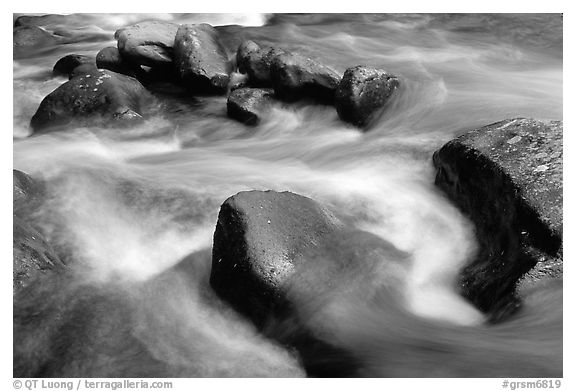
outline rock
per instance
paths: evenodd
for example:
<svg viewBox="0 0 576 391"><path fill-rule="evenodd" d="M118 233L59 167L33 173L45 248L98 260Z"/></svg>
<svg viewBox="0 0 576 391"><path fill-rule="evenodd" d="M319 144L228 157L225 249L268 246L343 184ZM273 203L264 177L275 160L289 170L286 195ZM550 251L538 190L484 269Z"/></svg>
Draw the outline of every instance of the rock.
<svg viewBox="0 0 576 391"><path fill-rule="evenodd" d="M562 178L562 141L563 125L561 121L544 122L519 118L499 122L468 132L446 144L434 154L433 159L437 172L435 182L475 224L480 248L476 257L462 272L461 278L463 294L483 310L494 314L505 313L517 306L515 292L518 279L531 270L538 263L537 269L551 269L544 273L534 272L531 277L529 273L525 278L537 278L544 274L562 277L561 257L563 213ZM541 169L544 162L547 170Z"/></svg>
<svg viewBox="0 0 576 391"><path fill-rule="evenodd" d="M257 125L260 121L263 114L270 106L273 100L273 91L269 90L253 88L241 88L233 90L227 99L227 112L229 117L237 120L248 125Z"/></svg>
<svg viewBox="0 0 576 391"><path fill-rule="evenodd" d="M49 271L62 269L64 265L53 249L45 239L42 233L35 225L33 215L43 201L44 190L42 184L37 182L21 171L13 170L13 289L14 294L30 284L33 280Z"/></svg>
<svg viewBox="0 0 576 391"><path fill-rule="evenodd" d="M225 49L219 40L217 31L210 24L198 24L196 25L181 25L177 31L174 43L174 64L183 82L192 89L205 92L225 93L229 79L228 58Z"/></svg>
<svg viewBox="0 0 576 391"><path fill-rule="evenodd" d="M270 71L272 60L279 55L286 52L282 50L273 48L262 48L252 41L244 41L238 48L236 57L239 72L243 73L248 75L250 85L257 87L272 87L272 81Z"/></svg>
<svg viewBox="0 0 576 391"><path fill-rule="evenodd" d="M273 57L270 69L270 74L276 97L286 101L294 101L303 98L313 98L328 103L332 103L334 99L334 94L340 80L340 76L333 70L311 59L298 54L288 53L283 53Z"/></svg>
<svg viewBox="0 0 576 391"><path fill-rule="evenodd" d="M123 58L140 65L144 65L153 67L166 65L172 63L173 55L174 40L178 29L178 25L173 23L158 21L144 21L131 26L120 29L116 31L115 36L118 42L118 49Z"/></svg>
<svg viewBox="0 0 576 391"><path fill-rule="evenodd" d="M390 74L383 70L362 66L357 66L347 69L335 92L335 106L339 116L342 120L353 124L360 127L367 127L383 109L393 93L399 85L398 77Z"/></svg>
<svg viewBox="0 0 576 391"><path fill-rule="evenodd" d="M43 26L51 24L65 24L70 21L70 15L47 14L38 16L36 15L23 15L18 17L14 22L14 27L29 26Z"/></svg>
<svg viewBox="0 0 576 391"><path fill-rule="evenodd" d="M331 297L351 289L366 289L363 295L370 295L371 286L389 286L391 290L397 289L407 265L406 255L375 235L348 227L331 212L312 199L288 192L260 191L240 192L227 199L221 207L214 236L210 284L217 294L240 312L250 318L266 335L298 350L309 375L346 376L355 370L355 362L343 351L331 344L322 327L314 321L318 304L325 297ZM377 275L378 283L370 283Z"/></svg>
<svg viewBox="0 0 576 391"><path fill-rule="evenodd" d="M69 76L75 68L81 65L86 64L94 64L94 58L90 56L75 54L70 54L63 57L57 61L53 68L53 74L58 75L64 75Z"/></svg>
<svg viewBox="0 0 576 391"><path fill-rule="evenodd" d="M39 27L35 26L23 26L14 28L13 35L13 47L15 48L36 47L46 45L53 45L57 43L58 39L54 36L48 32Z"/></svg>
<svg viewBox="0 0 576 391"><path fill-rule="evenodd" d="M122 58L117 47L107 47L99 51L96 57L96 65L98 69L105 69L132 77L141 77L144 71L139 65L130 63L130 62Z"/></svg>
<svg viewBox="0 0 576 391"><path fill-rule="evenodd" d="M117 125L123 123L113 119L135 118L132 114L126 116L125 113L133 113L140 118L146 105L152 101L152 97L147 91L136 79L107 70L93 69L85 74L79 74L59 87L44 98L31 121L31 126L35 132L46 131L50 128L69 125L72 121L91 126L100 126L112 123Z"/></svg>

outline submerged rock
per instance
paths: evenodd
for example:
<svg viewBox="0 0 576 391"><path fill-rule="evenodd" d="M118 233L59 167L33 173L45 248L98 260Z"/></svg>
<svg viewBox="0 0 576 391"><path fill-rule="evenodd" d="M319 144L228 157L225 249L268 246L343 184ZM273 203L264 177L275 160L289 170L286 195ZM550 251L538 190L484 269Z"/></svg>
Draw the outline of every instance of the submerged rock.
<svg viewBox="0 0 576 391"><path fill-rule="evenodd" d="M364 66L356 66L346 70L342 79L339 84L335 94L335 106L339 116L342 120L353 124L360 127L367 127L384 108L390 97L399 85L398 78L382 70Z"/></svg>
<svg viewBox="0 0 576 391"><path fill-rule="evenodd" d="M322 308L326 297L332 298L340 293L356 289L366 289L365 295L370 295L369 287L376 285L368 282L379 276L378 286L389 286L393 291L401 279L403 267L407 266L406 255L375 235L348 227L322 205L309 198L288 192L260 191L240 192L225 201L221 207L214 236L210 284L217 294L228 302L241 313L247 316L267 335L297 349L309 374L327 376L346 376L355 370L355 363L345 352L332 345L325 329L329 320L322 316L318 319L318 307Z"/></svg>
<svg viewBox="0 0 576 391"><path fill-rule="evenodd" d="M273 57L270 69L270 74L275 93L278 98L287 101L293 101L304 98L310 98L317 99L324 102L332 103L334 99L334 94L340 80L340 76L333 70L311 59L298 54L290 53L283 53Z"/></svg>
<svg viewBox="0 0 576 391"><path fill-rule="evenodd" d="M563 213L562 178L562 141L563 125L561 121L542 122L530 119L510 119L470 131L446 144L434 154L433 161L437 170L436 183L476 225L480 249L475 259L462 271L461 280L463 294L485 311L497 314L515 306L515 291L518 279L533 269L525 278L537 279L545 275L562 277L562 263L561 258ZM545 270L541 274L535 270Z"/></svg>
<svg viewBox="0 0 576 391"><path fill-rule="evenodd" d="M17 170L13 170L13 289L14 293L27 286L38 276L52 270L63 268L63 264L53 249L45 239L42 233L35 225L32 215L43 201L44 190L42 184L34 180L26 174Z"/></svg>
<svg viewBox="0 0 576 391"><path fill-rule="evenodd" d="M70 54L63 57L57 61L53 68L53 74L58 75L64 75L69 76L75 68L81 65L86 64L94 64L95 62L94 58L90 56L84 55L74 54Z"/></svg>
<svg viewBox="0 0 576 391"><path fill-rule="evenodd" d="M16 48L37 47L45 45L53 45L59 42L55 36L39 27L35 26L22 26L13 29L13 47Z"/></svg>
<svg viewBox="0 0 576 391"><path fill-rule="evenodd" d="M227 113L229 117L237 120L248 125L256 125L259 123L264 112L269 108L273 101L273 91L269 90L253 88L238 88L231 92L227 101Z"/></svg>
<svg viewBox="0 0 576 391"><path fill-rule="evenodd" d="M193 89L206 92L225 93L228 83L228 58L225 49L219 40L217 31L210 24L198 24L196 25L182 25L178 28L174 44L174 61L175 67L181 78L186 85Z"/></svg>
<svg viewBox="0 0 576 391"><path fill-rule="evenodd" d="M130 61L140 65L153 66L161 66L172 63L173 57L174 38L178 29L178 25L173 23L160 21L144 21L131 26L125 27L116 31L115 36L118 42L118 49L123 57Z"/></svg>
<svg viewBox="0 0 576 391"><path fill-rule="evenodd" d="M111 123L120 124L113 120L121 119L123 124L125 119L141 118L146 104L150 102L152 97L142 85L136 79L106 70L93 69L88 69L87 73L81 73L59 87L44 98L31 121L31 126L34 131L45 131L50 128L65 126L74 121L90 125L105 125Z"/></svg>

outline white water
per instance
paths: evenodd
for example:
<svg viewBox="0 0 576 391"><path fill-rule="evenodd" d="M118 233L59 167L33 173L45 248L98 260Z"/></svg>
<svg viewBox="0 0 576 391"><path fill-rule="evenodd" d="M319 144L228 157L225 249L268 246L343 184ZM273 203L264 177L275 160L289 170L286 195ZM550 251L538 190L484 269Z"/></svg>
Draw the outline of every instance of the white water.
<svg viewBox="0 0 576 391"><path fill-rule="evenodd" d="M72 253L79 280L91 285L129 286L144 283L144 294L139 290L130 298L140 325L139 339L163 362L187 367L179 376L291 376L303 374L296 358L263 337L225 305L205 300L212 237L219 207L226 198L242 190L287 190L308 196L351 218L358 228L372 232L409 254L403 294L404 306L410 313L458 325L482 325L484 316L456 293L456 273L474 254L476 246L472 226L433 185L432 151L465 129L523 115L541 119L562 119L562 49L548 44L559 38L550 33L534 43L542 28L557 31L558 18L542 18L541 24L517 17L493 17L483 21L452 19L442 22L426 15L409 17L369 17L300 26L288 23L244 31L257 41L311 54L339 71L359 63L383 68L401 77L402 87L390 108L369 133L364 134L338 120L334 107L299 104L276 107L257 129L247 128L225 117L225 98L201 98L194 108L181 101L183 111L167 109L136 128L127 130L82 128L64 133L30 137L29 120L43 97L66 80L51 77L49 71L58 58L71 52L93 54L114 41L81 42L58 46L47 54L14 60L14 168L48 181L50 198L39 217L50 241ZM59 27L77 31L87 25L111 34L115 29L142 19L137 15L77 15ZM191 22L262 24L262 15L226 16L152 15L150 19ZM192 263L195 276L191 283L170 269L184 259ZM356 306L349 312L348 299L326 306L337 306L337 314L363 312ZM458 30L459 25L482 25L482 30ZM342 324L341 336L355 333ZM373 323L372 312L366 318L365 326ZM377 338L367 331L366 339Z"/></svg>

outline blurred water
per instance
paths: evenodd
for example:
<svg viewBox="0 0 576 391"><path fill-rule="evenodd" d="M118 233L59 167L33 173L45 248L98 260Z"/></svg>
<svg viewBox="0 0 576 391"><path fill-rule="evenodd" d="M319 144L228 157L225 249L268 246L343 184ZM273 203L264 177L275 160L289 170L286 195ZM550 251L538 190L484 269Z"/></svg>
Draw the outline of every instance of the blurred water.
<svg viewBox="0 0 576 391"><path fill-rule="evenodd" d="M82 272L79 278L91 285L111 284L115 286L156 280L168 272L171 288L153 300L131 299L143 317L140 338L164 362L177 361L189 370L168 373L181 376L294 376L302 373L295 358L261 337L247 323L228 309L214 310L215 303L197 298L210 293L206 283L212 237L220 203L239 191L255 189L289 190L316 199L339 213L351 216L357 227L375 233L409 254L408 274L404 288L406 312L458 325L481 325L484 317L455 292L455 280L459 269L474 253L476 245L471 225L433 186L432 152L449 139L473 127L520 115L541 119L562 119L562 18L558 15L329 15L295 16L286 15L178 14L81 14L64 16L44 26L47 30L71 37L68 43L18 56L13 62L14 96L14 168L48 181L50 198L39 217L50 240L67 251ZM226 117L225 97L174 98L160 113L133 129L78 128L64 133L30 137L29 121L44 96L66 80L51 76L51 68L59 58L69 53L96 54L102 47L114 45L113 34L116 29L144 19L158 19L182 23L243 24L238 36L311 55L341 73L348 67L361 64L383 68L401 78L402 87L389 108L370 132L365 134L339 121L334 107L308 104L278 105L257 128L248 128ZM365 341L379 340L377 310L362 310L352 306L367 322L342 323L335 338L350 346L358 337L357 327L366 327ZM198 276L185 289L176 274L168 270L190 254L205 254L191 258ZM377 370L372 363L365 368L369 376L427 375L425 365L419 375L417 353L411 358L412 371ZM233 358L240 353L254 358L248 368L240 368ZM191 369L191 357L204 357L204 363ZM189 296L177 307L167 299ZM347 304L339 303L339 313L349 314ZM163 318L174 320L177 330L165 324ZM270 357L270 366L258 371L266 357ZM236 46L228 44L229 55L233 57ZM405 328L404 319L392 325ZM174 331L179 338L163 338ZM486 367L488 376L499 373ZM464 375L446 370L446 375Z"/></svg>

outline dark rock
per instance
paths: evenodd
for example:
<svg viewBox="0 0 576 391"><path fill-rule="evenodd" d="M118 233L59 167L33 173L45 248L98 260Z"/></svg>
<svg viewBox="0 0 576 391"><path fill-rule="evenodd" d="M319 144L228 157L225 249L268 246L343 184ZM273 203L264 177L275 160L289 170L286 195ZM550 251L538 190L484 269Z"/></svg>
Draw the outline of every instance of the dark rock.
<svg viewBox="0 0 576 391"><path fill-rule="evenodd" d="M123 28L116 31L115 36L118 42L118 48L123 58L140 65L153 66L161 66L172 63L173 55L174 40L178 29L178 25L173 23L158 21L145 21L134 25Z"/></svg>
<svg viewBox="0 0 576 391"><path fill-rule="evenodd" d="M192 89L206 92L225 93L229 79L229 69L228 58L225 49L219 40L217 31L210 24L199 24L195 25L181 25L177 31L174 43L174 64L183 82Z"/></svg>
<svg viewBox="0 0 576 391"><path fill-rule="evenodd" d="M152 97L147 91L136 79L110 71L93 69L85 74L79 74L59 87L43 99L31 121L31 125L34 131L44 131L52 127L59 127L67 125L74 121L88 125L106 125L111 122L117 125L121 123L113 119L140 118L147 103L151 103Z"/></svg>
<svg viewBox="0 0 576 391"><path fill-rule="evenodd" d="M286 101L294 101L303 98L313 98L328 103L334 102L334 94L340 80L340 76L333 70L311 59L298 54L288 53L283 53L273 57L270 69L270 74L276 97Z"/></svg>
<svg viewBox="0 0 576 391"><path fill-rule="evenodd" d="M53 249L45 239L42 233L35 225L33 217L34 213L39 207L43 201L44 191L42 184L34 180L21 171L13 170L13 288L14 294L28 285L37 277L49 271L64 268L63 264Z"/></svg>
<svg viewBox="0 0 576 391"><path fill-rule="evenodd" d="M77 67L84 64L94 64L94 58L90 56L75 54L70 54L63 57L57 61L53 68L53 74L70 76L73 70Z"/></svg>
<svg viewBox="0 0 576 391"><path fill-rule="evenodd" d="M17 48L28 47L36 47L44 45L53 45L57 43L58 39L54 36L48 32L39 27L33 26L22 26L14 29L13 34L13 47Z"/></svg>
<svg viewBox="0 0 576 391"><path fill-rule="evenodd" d="M492 313L506 312L516 307L515 291L518 279L532 269L525 279L537 279L545 275L562 276L561 248L562 244L562 135L563 125L561 121L542 122L529 119L513 119L496 123L468 132L446 144L434 154L433 161L437 170L436 183L475 224L480 248L476 257L462 272L461 278L463 294L482 309Z"/></svg>
<svg viewBox="0 0 576 391"><path fill-rule="evenodd" d="M392 94L399 85L398 78L390 74L383 70L362 66L356 66L346 70L343 77L336 90L335 97L335 106L339 116L342 120L353 124L360 127L367 127L384 108Z"/></svg>
<svg viewBox="0 0 576 391"><path fill-rule="evenodd" d="M257 125L260 121L263 114L273 101L273 92L274 91L254 88L241 88L233 90L227 99L227 112L229 117L235 119L248 125Z"/></svg>
<svg viewBox="0 0 576 391"><path fill-rule="evenodd" d="M322 205L306 197L288 192L251 191L240 193L226 200L220 210L214 238L210 284L217 294L250 319L267 335L299 350L309 375L346 376L355 370L355 362L345 352L330 344L330 338L324 339L315 324L308 323L314 318L316 306L321 298L359 287L374 286L365 282L374 278L376 268L382 267L380 276L387 276L378 282L398 289L397 283L406 265L406 255L375 235L348 227Z"/></svg>
<svg viewBox="0 0 576 391"><path fill-rule="evenodd" d="M140 77L144 72L139 65L131 63L123 58L120 53L117 47L107 47L99 51L96 57L96 65L98 69L105 69L132 77Z"/></svg>
<svg viewBox="0 0 576 391"><path fill-rule="evenodd" d="M286 52L282 50L273 48L262 48L252 41L244 41L238 48L236 56L237 60L238 71L248 75L250 85L257 87L272 87L272 81L270 73L271 64L274 58L279 55Z"/></svg>

